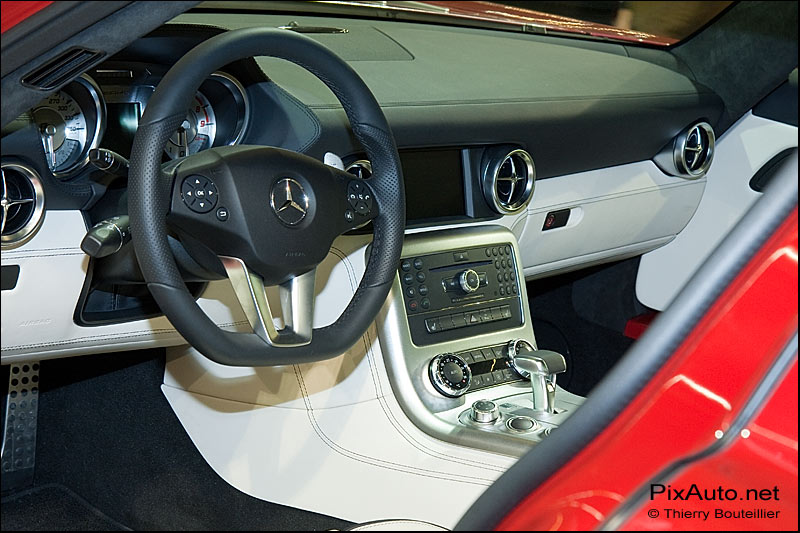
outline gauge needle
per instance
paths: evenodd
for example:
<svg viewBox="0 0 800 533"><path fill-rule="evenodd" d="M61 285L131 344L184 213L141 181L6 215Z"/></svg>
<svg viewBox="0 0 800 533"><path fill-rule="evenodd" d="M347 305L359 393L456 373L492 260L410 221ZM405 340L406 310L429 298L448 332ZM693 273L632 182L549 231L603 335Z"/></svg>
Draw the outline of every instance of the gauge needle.
<svg viewBox="0 0 800 533"><path fill-rule="evenodd" d="M181 126L178 130L178 141L179 146L183 149L179 156L184 156L189 155L189 146L187 131L190 127L188 120L184 120Z"/></svg>
<svg viewBox="0 0 800 533"><path fill-rule="evenodd" d="M53 170L56 165L56 158L53 139L56 133L56 127L50 124L43 124L41 127L41 132L42 134L46 152L50 157L50 165Z"/></svg>

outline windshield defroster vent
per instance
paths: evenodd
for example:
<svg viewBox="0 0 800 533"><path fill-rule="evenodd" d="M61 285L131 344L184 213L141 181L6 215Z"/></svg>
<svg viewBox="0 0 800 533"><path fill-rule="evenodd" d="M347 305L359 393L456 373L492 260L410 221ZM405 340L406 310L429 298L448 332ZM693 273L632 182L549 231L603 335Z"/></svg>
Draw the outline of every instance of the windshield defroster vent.
<svg viewBox="0 0 800 533"><path fill-rule="evenodd" d="M23 77L21 81L23 85L42 90L52 90L71 80L98 62L105 56L104 52L77 47L73 47L57 56Z"/></svg>
<svg viewBox="0 0 800 533"><path fill-rule="evenodd" d="M654 159L657 165L665 172L671 175L689 179L698 179L706 174L713 160L715 141L715 135L711 126L705 122L699 122L685 129L675 137L674 141L665 147Z"/></svg>
<svg viewBox="0 0 800 533"><path fill-rule="evenodd" d="M496 147L486 151L483 159L482 170L482 183L485 199L494 210L502 214L512 214L523 210L531 200L535 183L535 167L532 158L528 152L520 149L509 150L502 147Z"/></svg>
<svg viewBox="0 0 800 533"><path fill-rule="evenodd" d="M44 213L44 193L41 182L37 173L27 166L15 163L3 163L0 171L2 176L2 194L0 202L2 206L2 223L0 227L2 234L2 249L10 248L21 244L32 238L41 225Z"/></svg>

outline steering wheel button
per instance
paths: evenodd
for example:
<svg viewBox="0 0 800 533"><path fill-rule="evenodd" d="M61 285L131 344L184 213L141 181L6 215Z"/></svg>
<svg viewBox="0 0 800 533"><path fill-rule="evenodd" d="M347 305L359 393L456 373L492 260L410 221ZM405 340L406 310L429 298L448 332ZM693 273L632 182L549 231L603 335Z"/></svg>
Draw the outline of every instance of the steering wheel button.
<svg viewBox="0 0 800 533"><path fill-rule="evenodd" d="M219 221L225 221L228 219L229 213L227 209L223 207L220 207L216 212L216 216Z"/></svg>
<svg viewBox="0 0 800 533"><path fill-rule="evenodd" d="M363 216L366 216L370 211L369 207L364 201L360 201L356 204L355 209L357 213Z"/></svg>
<svg viewBox="0 0 800 533"><path fill-rule="evenodd" d="M349 223L354 221L355 217L355 215L353 211L348 209L347 211L346 209L344 216L345 220Z"/></svg>

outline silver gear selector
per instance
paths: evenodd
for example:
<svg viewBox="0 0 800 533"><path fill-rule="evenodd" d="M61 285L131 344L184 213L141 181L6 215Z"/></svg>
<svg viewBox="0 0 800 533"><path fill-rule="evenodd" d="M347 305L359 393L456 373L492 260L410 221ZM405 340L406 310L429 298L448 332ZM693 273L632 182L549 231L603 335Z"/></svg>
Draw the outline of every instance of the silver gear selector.
<svg viewBox="0 0 800 533"><path fill-rule="evenodd" d="M515 354L510 354L514 367L530 375L532 394L533 409L535 412L551 414L555 412L556 375L566 371L566 362L564 356L554 351L544 350L533 350L528 343L521 343L516 346Z"/></svg>

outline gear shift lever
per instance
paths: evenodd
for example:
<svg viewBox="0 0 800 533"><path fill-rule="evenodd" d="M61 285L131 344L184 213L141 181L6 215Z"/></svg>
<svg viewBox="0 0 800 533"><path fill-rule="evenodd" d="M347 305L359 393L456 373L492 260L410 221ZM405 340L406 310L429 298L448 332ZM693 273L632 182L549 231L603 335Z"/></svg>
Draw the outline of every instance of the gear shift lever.
<svg viewBox="0 0 800 533"><path fill-rule="evenodd" d="M532 350L525 346L520 346L513 356L514 365L518 368L530 373L532 391L533 411L551 414L555 413L556 374L566 372L566 362L564 356L554 351L544 350Z"/></svg>

